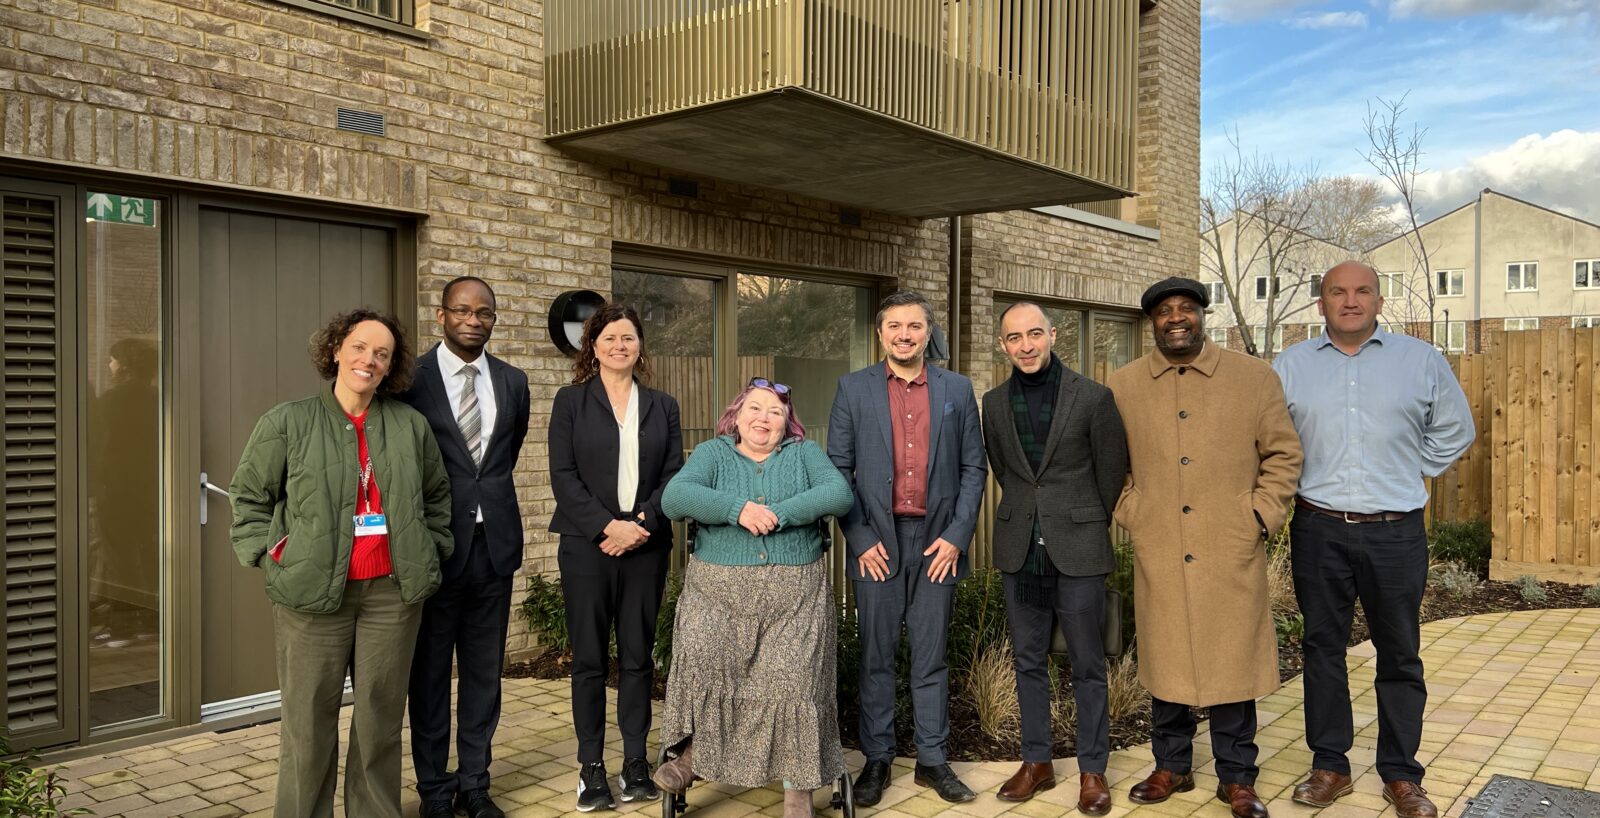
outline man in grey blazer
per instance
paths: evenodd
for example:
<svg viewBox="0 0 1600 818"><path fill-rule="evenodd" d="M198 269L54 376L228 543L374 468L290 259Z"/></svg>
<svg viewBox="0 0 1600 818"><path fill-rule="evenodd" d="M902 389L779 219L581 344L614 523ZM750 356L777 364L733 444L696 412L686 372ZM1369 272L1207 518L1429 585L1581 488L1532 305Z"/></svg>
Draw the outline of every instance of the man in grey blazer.
<svg viewBox="0 0 1600 818"><path fill-rule="evenodd" d="M1106 577L1116 566L1108 531L1110 516L1130 465L1124 426L1110 390L1066 367L1052 352L1056 331L1039 305L1020 301L1002 312L998 341L1014 367L1011 378L984 394L983 429L988 455L1002 493L994 524L992 557L1003 573L1009 628L1013 645L1022 730L1022 766L997 792L1000 800L1024 801L1054 785L1050 689L1047 663L1053 628L1059 626L1066 637L1077 713L1077 746L1080 775L1079 811L1089 815L1104 815L1111 805L1105 774L1109 750L1107 686L1102 637Z"/></svg>
<svg viewBox="0 0 1600 818"><path fill-rule="evenodd" d="M987 472L975 396L969 378L926 364L924 355L932 330L932 313L924 296L903 290L883 299L876 321L886 360L840 378L830 418L828 454L852 487L856 501L841 523L853 562L848 572L855 584L861 645L859 736L866 763L854 786L854 802L862 807L878 804L888 780L896 745L894 731L896 658L903 623L908 636L917 761L914 782L934 788L947 802L971 801L976 795L950 770L944 747L948 735L946 641L955 584L970 572L966 554L973 534Z"/></svg>

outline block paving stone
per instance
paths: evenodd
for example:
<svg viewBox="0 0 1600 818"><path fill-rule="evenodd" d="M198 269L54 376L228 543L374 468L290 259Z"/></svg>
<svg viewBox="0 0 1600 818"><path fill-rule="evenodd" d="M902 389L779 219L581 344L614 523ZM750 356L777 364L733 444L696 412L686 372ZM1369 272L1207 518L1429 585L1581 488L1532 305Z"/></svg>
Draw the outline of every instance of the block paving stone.
<svg viewBox="0 0 1600 818"><path fill-rule="evenodd" d="M1530 777L1556 784L1600 790L1600 609L1497 613L1429 623L1422 628L1422 656L1430 679L1421 755L1429 767L1425 783L1445 818L1459 818L1473 795L1496 773ZM271 818L279 739L275 722L227 733L190 736L109 755L91 756L53 765L68 791L65 806L87 806L99 818L255 818ZM1258 791L1278 818L1388 818L1394 811L1381 798L1382 783L1373 767L1376 739L1375 654L1370 642L1351 648L1348 656L1356 738L1350 754L1357 791L1322 811L1291 803L1292 788L1304 775L1311 756L1304 744L1303 685L1295 678L1258 703L1260 763ZM511 818L572 818L577 773L568 681L507 679L494 767L494 795ZM1056 762L1058 786L1021 805L997 801L992 792L1014 771L1016 762L957 763L952 766L980 794L977 802L951 806L911 782L911 761L899 758L881 804L860 813L877 818L1053 818L1076 815L1077 767L1074 758ZM1133 805L1126 790L1154 767L1148 744L1113 752L1106 775L1114 791L1110 818L1229 818L1228 808L1215 799L1209 740L1202 728L1196 744L1197 789L1158 805ZM783 813L779 785L751 792L703 782L690 792L691 818L776 818ZM409 750L403 764L406 818L417 814ZM654 803L619 804L619 812L656 814L661 805ZM613 768L620 767L620 739L613 728L607 758ZM827 793L817 793L818 814L828 815ZM339 721L347 736L350 713L346 707ZM861 757L852 751L846 761L859 769Z"/></svg>

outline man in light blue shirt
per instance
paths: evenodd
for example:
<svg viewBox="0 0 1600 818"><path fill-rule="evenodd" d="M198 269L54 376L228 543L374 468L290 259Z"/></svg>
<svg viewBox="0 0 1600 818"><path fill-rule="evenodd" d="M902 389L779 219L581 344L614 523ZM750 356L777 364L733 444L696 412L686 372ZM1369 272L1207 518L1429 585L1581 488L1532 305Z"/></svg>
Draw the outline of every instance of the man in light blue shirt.
<svg viewBox="0 0 1600 818"><path fill-rule="evenodd" d="M1424 768L1417 762L1426 692L1420 648L1420 607L1429 563L1422 509L1428 500L1423 478L1441 475L1472 443L1476 431L1464 393L1445 360L1431 344L1377 327L1383 303L1376 272L1353 260L1336 265L1322 279L1319 307L1327 333L1284 351L1275 361L1305 456L1291 529L1294 588L1304 619L1305 717L1313 770L1293 793L1294 801L1321 808L1353 790L1348 753L1354 738L1345 656L1356 599L1360 598L1376 648L1379 733L1375 766L1384 783L1383 795L1401 818L1435 818L1437 811L1421 786Z"/></svg>

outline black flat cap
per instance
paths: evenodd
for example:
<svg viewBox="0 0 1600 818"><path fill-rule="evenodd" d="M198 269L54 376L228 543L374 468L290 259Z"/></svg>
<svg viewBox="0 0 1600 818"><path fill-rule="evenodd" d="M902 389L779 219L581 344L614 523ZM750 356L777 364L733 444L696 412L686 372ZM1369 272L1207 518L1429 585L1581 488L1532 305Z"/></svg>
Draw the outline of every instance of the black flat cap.
<svg viewBox="0 0 1600 818"><path fill-rule="evenodd" d="M1170 277L1152 285L1143 294L1140 301L1142 310L1147 315L1166 298L1175 294L1189 295L1203 307L1209 307L1210 302L1208 289L1198 280L1180 277Z"/></svg>

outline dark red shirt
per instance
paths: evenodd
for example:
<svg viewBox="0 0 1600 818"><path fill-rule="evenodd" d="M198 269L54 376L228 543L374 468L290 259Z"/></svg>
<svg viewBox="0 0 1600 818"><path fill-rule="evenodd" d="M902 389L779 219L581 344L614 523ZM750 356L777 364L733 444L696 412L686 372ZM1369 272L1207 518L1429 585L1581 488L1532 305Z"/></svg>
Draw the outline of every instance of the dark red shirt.
<svg viewBox="0 0 1600 818"><path fill-rule="evenodd" d="M931 416L926 367L910 382L897 376L885 361L888 397L891 414L892 444L894 449L893 512L895 516L919 517L926 515Z"/></svg>
<svg viewBox="0 0 1600 818"><path fill-rule="evenodd" d="M387 576L392 573L388 534L355 536L348 576L348 580L364 580ZM366 495L362 497L361 478L357 480L358 495L356 505L356 514L382 514L381 494L378 485L378 476L374 470L366 484ZM358 444L358 468L365 469L371 462L364 428L365 414L358 416L347 415L354 425Z"/></svg>

